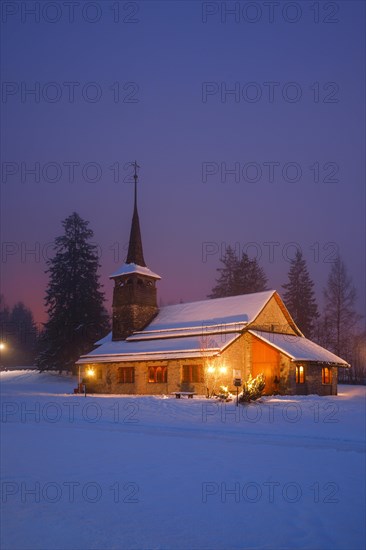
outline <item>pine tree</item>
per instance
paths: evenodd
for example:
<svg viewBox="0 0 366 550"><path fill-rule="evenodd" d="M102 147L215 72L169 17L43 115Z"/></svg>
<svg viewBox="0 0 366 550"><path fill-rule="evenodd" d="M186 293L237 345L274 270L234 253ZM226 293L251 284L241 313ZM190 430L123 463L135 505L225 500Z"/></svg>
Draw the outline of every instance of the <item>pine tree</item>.
<svg viewBox="0 0 366 550"><path fill-rule="evenodd" d="M240 294L244 294L265 291L267 288L267 283L268 281L264 271L260 266L256 258L250 260L246 253L243 253L241 260L238 266L238 276L239 282Z"/></svg>
<svg viewBox="0 0 366 550"><path fill-rule="evenodd" d="M220 275L216 281L216 286L212 289L211 294L207 297L212 298L218 298L237 295L240 293L238 278L238 261L232 248L229 246L226 250L224 257L219 260L225 266L217 269Z"/></svg>
<svg viewBox="0 0 366 550"><path fill-rule="evenodd" d="M288 275L288 283L281 286L286 290L283 296L284 302L295 322L306 337L310 338L314 332L316 319L319 317L318 309L313 289L314 284L310 277L306 263L301 251L297 250L295 257L291 262L290 269Z"/></svg>
<svg viewBox="0 0 366 550"><path fill-rule="evenodd" d="M99 280L98 270L99 266L96 246L89 241L93 236L93 231L88 228L89 223L81 218L77 213L73 213L62 222L64 234L55 239L55 256L47 261L49 277L49 281L45 301L49 317L39 341L39 353L37 363L41 369L71 370L79 356L90 350L95 341L102 337L109 328L107 313L103 305L104 297Z"/></svg>
<svg viewBox="0 0 366 550"><path fill-rule="evenodd" d="M352 338L354 330L357 328L357 324L361 317L354 308L356 297L356 290L348 273L345 264L338 255L336 261L332 264L324 294L324 310L330 336L330 348L338 355L347 358L351 351L349 344Z"/></svg>
<svg viewBox="0 0 366 550"><path fill-rule="evenodd" d="M232 248L229 246L226 251L225 256L220 260L225 267L216 269L221 274L216 281L216 286L212 289L212 293L207 297L212 298L216 298L239 295L263 291L266 290L267 278L263 269L259 265L256 259L250 259L245 252L239 261Z"/></svg>

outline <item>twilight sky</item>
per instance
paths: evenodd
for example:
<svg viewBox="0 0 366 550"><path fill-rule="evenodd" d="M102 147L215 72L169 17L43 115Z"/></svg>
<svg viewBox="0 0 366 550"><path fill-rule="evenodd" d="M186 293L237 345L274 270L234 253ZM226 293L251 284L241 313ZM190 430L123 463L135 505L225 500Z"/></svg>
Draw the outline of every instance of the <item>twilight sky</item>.
<svg viewBox="0 0 366 550"><path fill-rule="evenodd" d="M1 149L2 241L1 290L9 306L21 299L33 310L36 321L44 322L45 258L52 253L50 243L62 232L61 221L75 210L91 224L100 251L101 277L109 307L113 284L107 277L124 261L132 213L133 189L126 164L136 159L140 165L139 208L145 259L151 269L162 276L158 292L163 303L204 299L213 286L221 252L228 244L258 257L268 276L270 288L282 289L296 245L302 248L322 304L322 290L337 250L345 261L358 291L358 310L365 312L365 3L357 1L319 2L251 2L149 1L128 2L103 0L99 2L2 2L2 142Z"/></svg>

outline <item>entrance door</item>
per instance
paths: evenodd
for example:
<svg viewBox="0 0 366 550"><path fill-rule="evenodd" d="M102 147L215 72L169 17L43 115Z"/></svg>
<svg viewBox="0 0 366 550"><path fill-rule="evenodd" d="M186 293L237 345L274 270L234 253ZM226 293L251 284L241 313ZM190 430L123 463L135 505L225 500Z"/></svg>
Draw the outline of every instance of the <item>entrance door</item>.
<svg viewBox="0 0 366 550"><path fill-rule="evenodd" d="M262 373L264 374L266 382L264 393L269 395L278 391L278 384L274 383L275 376L279 381L280 375L280 355L278 351L254 336L252 342L252 374L253 378Z"/></svg>

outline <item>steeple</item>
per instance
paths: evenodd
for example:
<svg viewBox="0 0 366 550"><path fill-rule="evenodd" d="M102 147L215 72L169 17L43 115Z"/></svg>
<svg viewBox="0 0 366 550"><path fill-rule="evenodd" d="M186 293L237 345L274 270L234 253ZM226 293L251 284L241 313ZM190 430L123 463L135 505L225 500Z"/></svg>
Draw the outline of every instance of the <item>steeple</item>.
<svg viewBox="0 0 366 550"><path fill-rule="evenodd" d="M134 205L127 258L125 263L109 277L114 279L113 303L112 340L124 340L134 332L142 330L151 322L158 312L156 282L161 278L147 267L144 259L140 227L137 205L137 171L139 167L135 161L132 165L134 169Z"/></svg>
<svg viewBox="0 0 366 550"><path fill-rule="evenodd" d="M138 179L137 170L139 167L136 161L132 164L134 167L134 207L131 227L128 251L126 262L128 264L136 264L143 267L147 267L144 259L139 218L137 206L137 181Z"/></svg>

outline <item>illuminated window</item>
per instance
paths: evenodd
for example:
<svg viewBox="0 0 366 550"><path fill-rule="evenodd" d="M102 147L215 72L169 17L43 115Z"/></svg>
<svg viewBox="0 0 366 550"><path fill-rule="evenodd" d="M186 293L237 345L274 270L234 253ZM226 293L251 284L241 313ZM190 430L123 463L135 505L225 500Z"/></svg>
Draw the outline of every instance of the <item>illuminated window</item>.
<svg viewBox="0 0 366 550"><path fill-rule="evenodd" d="M305 383L305 373L304 366L300 365L299 365L297 366L296 367L296 382L297 384L301 384Z"/></svg>
<svg viewBox="0 0 366 550"><path fill-rule="evenodd" d="M203 369L201 365L184 365L182 368L182 383L202 383L204 380L203 373Z"/></svg>
<svg viewBox="0 0 366 550"><path fill-rule="evenodd" d="M159 366L155 367L149 367L149 377L148 379L149 383L167 383L167 367L162 366Z"/></svg>
<svg viewBox="0 0 366 550"><path fill-rule="evenodd" d="M121 383L134 383L135 381L135 371L134 367L119 367L118 370L118 382Z"/></svg>
<svg viewBox="0 0 366 550"><path fill-rule="evenodd" d="M331 368L327 367L323 367L325 368L322 368L322 383L325 384L331 384L332 382L332 375Z"/></svg>

